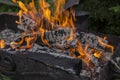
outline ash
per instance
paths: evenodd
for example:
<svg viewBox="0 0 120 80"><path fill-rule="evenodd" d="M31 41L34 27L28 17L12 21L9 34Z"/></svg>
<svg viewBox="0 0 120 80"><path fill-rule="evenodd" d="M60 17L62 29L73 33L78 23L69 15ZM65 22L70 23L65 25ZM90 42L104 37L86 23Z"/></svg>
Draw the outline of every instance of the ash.
<svg viewBox="0 0 120 80"><path fill-rule="evenodd" d="M10 44L10 42L14 41L21 37L22 33L18 31L19 32L16 32L10 29L6 29L0 32L0 39L4 39L6 43L6 44Z"/></svg>
<svg viewBox="0 0 120 80"><path fill-rule="evenodd" d="M8 45L9 47L6 48L7 51L16 51L14 50L10 47L10 42L11 43L13 41L15 41L19 39L20 37L21 39L21 37L23 33L24 32L14 32L14 31L10 29L6 29L0 32L0 39L4 39L6 43L7 47ZM72 58L66 55L68 55L68 51L64 51L56 48L51 48L53 49L49 48L43 44L41 43L43 45L40 45L36 43L35 43L31 49L27 49L27 51L36 52L42 52L40 51L44 52L53 53L53 54L57 56L58 55L60 54L61 55L65 57L67 57ZM19 49L19 51L26 51L26 49ZM18 51L18 50L17 49L17 51ZM56 54L54 54L54 53L55 53Z"/></svg>

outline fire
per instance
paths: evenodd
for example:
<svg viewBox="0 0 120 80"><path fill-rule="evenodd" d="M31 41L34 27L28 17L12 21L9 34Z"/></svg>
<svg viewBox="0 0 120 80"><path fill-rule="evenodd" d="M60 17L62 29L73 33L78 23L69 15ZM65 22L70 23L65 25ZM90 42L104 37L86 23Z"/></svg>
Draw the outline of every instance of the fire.
<svg viewBox="0 0 120 80"><path fill-rule="evenodd" d="M0 48L5 48L6 45L4 40L2 38L0 41Z"/></svg>
<svg viewBox="0 0 120 80"><path fill-rule="evenodd" d="M79 42L76 44L78 45L77 50L80 54L81 55L77 57L80 59L81 59L86 63L91 66L92 66L91 63L90 57L91 57L89 53L87 53L86 48L87 50L87 44L85 49L83 49L81 43Z"/></svg>
<svg viewBox="0 0 120 80"><path fill-rule="evenodd" d="M92 49L93 53L93 54L96 58L100 58L102 56L102 52L94 49Z"/></svg>
<svg viewBox="0 0 120 80"><path fill-rule="evenodd" d="M48 45L50 48L50 46L47 40L45 39L44 38L44 34L45 30L43 28L39 28L39 29L41 36L41 40L42 40L44 44Z"/></svg>
<svg viewBox="0 0 120 80"><path fill-rule="evenodd" d="M106 44L98 37L98 42L102 45L108 48L110 48L110 49L112 52L113 54L114 50L114 47L112 45Z"/></svg>
<svg viewBox="0 0 120 80"><path fill-rule="evenodd" d="M63 27L74 28L74 24L73 22L75 19L75 14L73 9L70 9L70 11L64 10L63 5L64 7L65 1L66 0L54 0L55 4L54 2L55 9L53 14L50 9L50 4L44 0L39 0L39 10L37 11L35 7L34 0L32 0L26 7L25 5L22 1L18 0L13 0L13 2L17 3L20 8L20 9L19 13L18 11L19 21L16 22L20 24L21 24L22 20L21 22L22 15L24 15L28 16L36 22L38 27L38 30L41 35L42 36L40 36L44 44L48 45L49 46L50 46L47 40L45 39L44 38L44 32L57 28ZM72 37L71 38L72 40Z"/></svg>
<svg viewBox="0 0 120 80"><path fill-rule="evenodd" d="M75 12L72 8L69 10L65 10L63 7L66 1L64 0L54 0L54 10L51 10L50 8L50 4L44 0L39 0L39 5L38 10L36 9L34 0L33 0L29 3L28 4L24 4L22 1L18 0L13 0L13 2L17 3L19 5L20 9L19 13L18 11L19 21L17 21L17 23L22 24L22 20L23 14L33 20L31 21L34 22L38 25L33 25L31 28L28 23L26 26L26 29L20 41L18 42L11 42L12 48L16 48L15 44L16 45L20 45L20 49L23 48L32 48L32 43L36 41L37 38L40 37L43 43L49 47L51 47L51 46L47 40L45 38L45 32L47 32L51 30L55 30L61 28L71 28L70 34L69 38L66 38L67 42L68 41L75 39L76 39L76 32L74 24L75 18ZM80 59L81 59L86 63L91 66L93 66L92 59L91 61L92 56L90 54L87 50L89 46L90 45L86 45L85 49L84 47L83 49L82 45L80 41L77 41L77 47L72 47L68 50L71 52L70 56ZM98 58L98 59L102 57L102 51L93 49L89 49L93 52L94 57ZM106 44L99 38L98 37L98 41L101 45L111 49L112 53L114 51L114 47L110 45ZM4 44L0 43L0 47L3 48L5 47L4 43L4 41L0 41L1 42ZM21 46L25 41L26 45L27 46ZM73 53L78 52L79 54L77 56ZM37 33L41 34L38 36L37 35L36 37ZM30 34L30 36L27 35ZM106 39L105 37L104 39Z"/></svg>

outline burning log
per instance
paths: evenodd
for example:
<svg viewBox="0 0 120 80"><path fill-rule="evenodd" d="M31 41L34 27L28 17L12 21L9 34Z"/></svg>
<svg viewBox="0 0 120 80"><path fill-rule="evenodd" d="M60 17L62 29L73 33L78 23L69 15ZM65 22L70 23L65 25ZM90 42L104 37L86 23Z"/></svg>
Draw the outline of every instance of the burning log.
<svg viewBox="0 0 120 80"><path fill-rule="evenodd" d="M10 66L14 66L14 68L12 67L9 68L8 71L12 71L14 74L14 71L20 73L19 75L25 75L37 73L41 76L49 76L50 79L58 79L56 78L63 79L78 80L80 75L81 76L85 76L92 79L93 80L101 80L101 74L106 68L106 66L109 60L112 62L111 57L114 50L113 46L109 45L107 40L103 38L90 33L86 33L82 32L80 33L77 32L75 27L74 26L75 14L73 10L64 10L63 7L64 3L65 5L65 1L55 0L55 5L56 7L54 13L51 14L50 7L49 3L45 2L44 0L40 0L40 10L37 11L34 4L34 0L28 5L27 6L19 0L15 0L15 1L19 6L21 10L20 10L18 14L19 16L19 24L18 28L23 31L22 32L21 36L16 39L14 37L13 41L10 41L8 45L10 49L9 49L5 47L7 49L1 49L1 53L5 53L4 56L1 55L1 61L6 64L10 64ZM34 73L30 73L33 67L34 65L36 69L32 71ZM13 60L5 56L7 56L7 54L15 60ZM2 66L5 64L1 64L2 68L7 68ZM26 69L29 65L31 69ZM66 75L67 77L62 78L63 75ZM3 40L5 35L0 38ZM36 67L38 65L41 67ZM31 64L27 64L28 62ZM39 62L39 64L36 63ZM83 62L80 61L82 60ZM18 65L20 66L15 66Z"/></svg>
<svg viewBox="0 0 120 80"><path fill-rule="evenodd" d="M63 49L69 49L71 47L75 47L78 40L76 39L72 40L74 39L68 40L71 36L73 32L72 33L72 29L68 28L69 29L63 28L61 28L56 30L45 32L45 39L50 43L52 47L55 47Z"/></svg>
<svg viewBox="0 0 120 80"><path fill-rule="evenodd" d="M82 47L86 48L84 47L87 47L84 45L88 44L89 46L89 48L87 48L87 52L88 50L91 56L90 59L91 57L92 64L93 64L97 67L92 68L94 72L95 69L96 71L96 73L100 73L100 66L103 65L104 62L108 60L106 57L107 56L111 57L111 54L106 52L105 48L107 47L102 45L98 42L97 38L98 40L98 36L96 36L90 33L85 33L81 32L78 37L79 39L82 43ZM49 41L49 43L55 47L58 47L58 45L54 45L53 43L56 42L56 44L57 44L61 41L62 41L70 36L70 31L72 30L68 29L60 28L61 29L46 32L45 34L46 38L45 39ZM43 50L48 51L48 52L52 50L51 48L51 50L48 48L46 48L42 47L44 48L39 47L39 44L37 49L36 50L37 45L34 44L33 49L29 50L31 51L38 52L36 51L40 52L44 52L40 50ZM104 55L103 53L99 53L101 54L97 57L98 52L96 55L92 53L97 52L95 51L90 50L93 49L99 50L104 52ZM91 74L89 72L89 75L87 75L89 76L85 75L85 73L81 72L82 77L83 75L88 77L90 77ZM105 40L101 38L106 44L107 44L107 40ZM56 52L59 52L55 49L52 53ZM78 39L75 44L73 44L77 46L77 43ZM86 69L84 70L83 68L83 71L86 71ZM92 41L92 40L96 40L97 41ZM49 37L51 38L53 39L49 39ZM76 39L72 39L73 41ZM67 45L69 46L72 44ZM77 48L75 47L74 47L72 48ZM36 58L37 57L33 58L36 59ZM101 59L96 59L99 58ZM88 73L87 71L86 74ZM59 51L61 52L63 51ZM54 53L56 54L58 53ZM59 53L61 54L63 53ZM38 58L40 58L39 56ZM61 62L60 64L62 64ZM61 36L58 36L59 35ZM62 46L63 48L63 45ZM43 57L43 54L42 55Z"/></svg>

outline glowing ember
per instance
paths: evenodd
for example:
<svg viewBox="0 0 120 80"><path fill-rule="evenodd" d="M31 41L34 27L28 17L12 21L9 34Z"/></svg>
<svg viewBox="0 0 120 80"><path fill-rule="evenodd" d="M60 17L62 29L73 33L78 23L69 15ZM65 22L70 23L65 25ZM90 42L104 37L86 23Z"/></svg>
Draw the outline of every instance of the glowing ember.
<svg viewBox="0 0 120 80"><path fill-rule="evenodd" d="M6 44L5 46L5 41L4 40L0 40L0 48L5 48Z"/></svg>

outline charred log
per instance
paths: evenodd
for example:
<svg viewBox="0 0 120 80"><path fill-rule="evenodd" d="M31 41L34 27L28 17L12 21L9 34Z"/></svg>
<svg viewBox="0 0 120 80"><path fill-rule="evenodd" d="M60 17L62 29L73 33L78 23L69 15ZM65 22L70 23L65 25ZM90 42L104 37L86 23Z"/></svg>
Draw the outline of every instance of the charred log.
<svg viewBox="0 0 120 80"><path fill-rule="evenodd" d="M20 51L13 53L15 52L9 52L4 50L0 50L0 57L1 57L0 61L1 65L0 70L2 70L2 73L6 74L10 76L10 75L14 75L13 79L14 78L18 78L17 80L19 79L20 80L32 80L29 78L35 78L35 80L38 80L40 77L42 80L46 79L45 80L47 79L52 80L63 80L63 79L67 80L71 79L69 80L77 80L81 79L77 76L75 74L74 66L79 63L79 60L72 58L69 57L64 55L59 54L57 55L56 53L50 54L49 53L45 51L35 52L18 52ZM18 77L19 75L19 78Z"/></svg>
<svg viewBox="0 0 120 80"><path fill-rule="evenodd" d="M43 47L36 49L36 47L32 47L35 49L33 49L29 52L21 51L13 51L4 49L6 51L0 50L0 71L5 74L13 75L12 78L15 78L13 79L18 80L18 77L22 77L22 79L20 78L22 80L27 80L31 78L34 79L39 76L39 78L35 80L38 80L41 76L43 79L57 79L52 77L54 77L54 76L48 73L51 72L53 74L54 74L61 79L64 79L58 76L59 74L57 73L56 75L57 70L62 76L65 76L60 73L63 73L68 76L71 71L67 69L72 68L73 68L74 73L71 73L70 76L72 75L73 78L64 78L67 79L77 79L73 77L74 76L79 75L81 68L78 68L78 66L81 67L81 60L79 63L79 60L69 60L68 58L68 62L66 59L62 58L62 60L57 59L62 57L55 57L52 55L47 53L55 53L54 55L59 52L61 54L67 55L69 53L61 53L61 51L57 50L58 51L49 49L48 48L42 45L41 46ZM108 80L102 76L109 77L109 75L112 76L112 80L116 78L119 78L119 74L115 75L120 72L119 71L114 65L111 64L107 64L107 66L112 67L108 70L106 66L105 68L101 69L100 73L101 78L98 80L103 80L105 79ZM13 24L8 24L6 21L2 22L3 17L8 17L6 18L4 19L11 23L11 17L10 19L8 18L10 16L0 16L1 18L0 19L1 21L0 26L4 26L0 28L2 29L1 30L5 29L6 27L9 28L19 31L18 30L16 27L15 23ZM117 36L117 38L110 35L108 38L111 44L112 43L116 45L114 46L117 46L119 42L119 38ZM114 60L118 63L119 63L119 47L118 47L116 52L115 53ZM97 43L95 42L93 42L91 46L96 47L101 49L101 47L99 46L93 46L94 43ZM87 37L88 39L89 40L96 39L96 36L92 37L92 39ZM80 80L86 80L86 78L81 78L84 76L81 76ZM12 22L12 23L15 22L14 18ZM70 66L69 64L66 65L66 62L67 63L70 63ZM51 61L55 61L57 63L55 63ZM32 74L33 76L34 74L34 78L32 78ZM52 59L48 60L49 58L50 57ZM108 72L109 73L103 74L106 72ZM40 58L42 60L39 60L39 56ZM55 67L57 66L55 65L61 65L59 66ZM113 73L113 72L117 72L114 74ZM85 34L87 33L83 33L81 34ZM9 39L5 39L6 41ZM45 54L44 53L45 50L46 51ZM35 52L35 56L34 58L34 54ZM42 59L42 55L44 56ZM46 76L50 76L48 78ZM111 77L108 79L109 80L110 80ZM50 56L49 57L46 57L46 56ZM116 55L118 58L115 57ZM84 38L83 42L85 40ZM23 55L24 53L25 55L25 56ZM45 71L44 72L44 73L41 72ZM13 15L12 18L14 17ZM68 67L64 67L66 66L67 66ZM81 40L80 38L79 40ZM60 64L59 62L60 60ZM112 71L110 72L108 71ZM43 75L44 77L42 77ZM88 77L87 79L89 79ZM8 25L5 25L6 24ZM101 34L100 35L101 37ZM36 57L38 58L35 58ZM64 62L65 60L65 63ZM72 67L71 65L72 64ZM32 67L33 66L35 67ZM60 68L61 67L63 68ZM36 70L33 70L34 69ZM63 70L64 69L66 70Z"/></svg>

